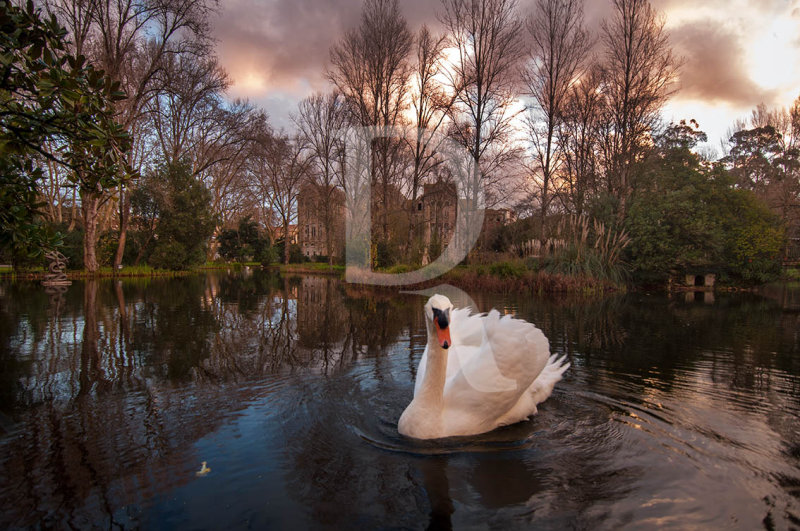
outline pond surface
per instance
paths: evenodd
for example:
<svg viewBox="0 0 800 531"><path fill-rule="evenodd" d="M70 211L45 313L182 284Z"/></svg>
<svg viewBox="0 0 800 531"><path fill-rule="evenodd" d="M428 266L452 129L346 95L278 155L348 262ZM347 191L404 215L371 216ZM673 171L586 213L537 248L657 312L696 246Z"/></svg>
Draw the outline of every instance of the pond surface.
<svg viewBox="0 0 800 531"><path fill-rule="evenodd" d="M436 443L414 443L396 434L396 421L411 398L416 367L426 342L422 296L355 287L327 277L284 278L248 272L169 279L76 282L63 295L47 295L37 284L0 284L0 527L231 528L447 528L682 528L783 529L800 527L800 303L797 291L776 288L763 294L622 295L595 299L470 293L482 312L494 307L537 324L550 339L552 352L567 355L573 366L534 419L482 436ZM211 471L197 476L204 460Z"/></svg>

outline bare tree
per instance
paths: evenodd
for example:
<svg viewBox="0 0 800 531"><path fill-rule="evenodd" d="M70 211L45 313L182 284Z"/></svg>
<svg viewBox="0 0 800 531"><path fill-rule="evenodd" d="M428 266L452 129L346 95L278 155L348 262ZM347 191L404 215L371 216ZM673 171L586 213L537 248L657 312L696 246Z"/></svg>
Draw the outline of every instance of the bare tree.
<svg viewBox="0 0 800 531"><path fill-rule="evenodd" d="M151 133L155 135L159 150L165 161L170 164L185 159L192 159L193 172L198 173L207 163L199 152L204 140L202 135L209 128L209 124L219 121L219 109L224 107L223 94L229 84L227 76L214 57L200 57L180 55L165 58L164 64L157 75L159 90L146 104L147 117L152 125Z"/></svg>
<svg viewBox="0 0 800 531"><path fill-rule="evenodd" d="M203 54L209 50L211 0L50 0L46 6L67 28L76 48L84 53L114 80L119 81L127 96L117 104L117 119L138 143L144 138L140 131L146 104L159 89L155 82L166 57L184 54ZM97 270L96 246L98 218L101 204L105 199L89 191L83 191L81 199L85 225L84 260L86 270L93 272ZM130 203L126 189L122 186L118 189L120 238L114 264L120 265L125 244ZM128 165L136 170L141 168L142 160L128 160ZM130 153L134 155L145 151L134 146Z"/></svg>
<svg viewBox="0 0 800 531"><path fill-rule="evenodd" d="M664 26L664 19L656 13L647 0L612 0L614 11L610 19L602 23L602 36L605 52L603 88L606 106L605 120L609 126L604 142L605 171L609 191L618 201L617 219L622 222L626 213L627 201L634 188L633 173L635 165L645 153L650 132L659 119L661 110L668 97L673 93L679 62L672 52Z"/></svg>
<svg viewBox="0 0 800 531"><path fill-rule="evenodd" d="M528 21L528 30L532 43L529 60L523 72L523 77L527 91L533 102L525 121L533 156L533 164L529 165L530 174L538 193L542 243L546 238L546 219L552 197L551 188L563 162L564 146L558 142L557 132L564 115L570 89L578 80L587 57L591 43L583 26L583 0L538 0L533 14Z"/></svg>
<svg viewBox="0 0 800 531"><path fill-rule="evenodd" d="M315 169L309 181L313 188L320 218L325 227L325 244L328 263L332 265L335 252L334 245L334 227L337 221L335 218L339 213L336 201L337 184L342 183L341 169L343 161L342 131L346 124L345 103L344 98L336 91L326 94L314 94L300 102L297 115L294 120L312 154Z"/></svg>
<svg viewBox="0 0 800 531"><path fill-rule="evenodd" d="M408 141L411 152L413 165L410 180L411 197L409 219L408 247L412 244L416 235L415 223L417 198L423 178L435 168L443 160L438 155L438 149L443 137L439 132L455 99L453 95L447 93L441 79L445 70L444 61L445 57L444 52L447 42L447 36L434 36L424 24L417 34L415 44L416 60L411 93L411 104L414 114L414 127Z"/></svg>
<svg viewBox="0 0 800 531"><path fill-rule="evenodd" d="M482 207L478 203L481 192L496 185L501 176L499 170L518 152L515 143L511 142L512 120L515 114L512 109L518 83L517 67L524 50L521 35L523 24L516 8L516 0L443 0L444 9L440 16L440 21L449 33L449 44L455 51L455 58L447 73L449 89L457 97L449 112L452 120L450 135L470 153L470 164L461 170L466 175L461 181L466 189L458 191L472 206L472 210ZM469 221L472 213L468 212L466 217L468 227L475 225Z"/></svg>
<svg viewBox="0 0 800 531"><path fill-rule="evenodd" d="M408 59L413 40L406 21L399 11L397 0L366 0L362 13L359 27L346 33L343 39L331 49L331 66L327 74L329 79L347 101L352 122L361 126L383 128L390 128L403 122L403 112L407 106L407 94L411 69ZM378 207L383 240L387 241L389 237L389 202L392 195L392 185L398 180L398 161L402 156L402 142L398 139L383 137L375 139L373 146L371 185L380 187Z"/></svg>
<svg viewBox="0 0 800 531"><path fill-rule="evenodd" d="M180 161L187 161L196 177L205 183L212 194L212 208L223 226L259 209L248 190L247 161L256 148L257 139L263 130L268 130L266 115L247 101L238 100L228 101L224 93L229 83L228 77L214 56L199 57L191 54L180 54L166 57L155 78L156 94L148 101L143 119L147 120L147 131L141 134L151 138L152 151L169 163ZM210 245L208 255L211 259L216 249Z"/></svg>
<svg viewBox="0 0 800 531"><path fill-rule="evenodd" d="M284 136L269 136L262 137L258 153L254 158L251 173L259 200L270 208L274 217L280 225L284 242L284 251L283 262L288 264L290 255L291 223L297 220L297 200L301 185L308 177L310 162L307 150L301 139Z"/></svg>
<svg viewBox="0 0 800 531"><path fill-rule="evenodd" d="M557 193L563 209L579 215L584 213L588 200L597 194L598 151L598 138L602 108L601 84L602 80L601 73L597 67L591 67L569 90L564 106L562 118L559 122L558 141L562 151L563 165L559 174L562 184Z"/></svg>

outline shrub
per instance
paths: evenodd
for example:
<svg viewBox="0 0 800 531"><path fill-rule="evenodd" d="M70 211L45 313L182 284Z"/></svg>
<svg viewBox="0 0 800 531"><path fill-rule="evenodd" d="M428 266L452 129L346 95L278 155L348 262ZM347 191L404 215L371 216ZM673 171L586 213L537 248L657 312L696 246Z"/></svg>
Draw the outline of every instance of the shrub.
<svg viewBox="0 0 800 531"><path fill-rule="evenodd" d="M302 263L308 260L306 256L302 252L300 246L296 244L292 244L290 247L290 263Z"/></svg>
<svg viewBox="0 0 800 531"><path fill-rule="evenodd" d="M83 263L83 243L84 233L82 229L76 228L75 230L64 232L63 245L59 250L68 260L67 265L68 269L78 269L82 267Z"/></svg>
<svg viewBox="0 0 800 531"><path fill-rule="evenodd" d="M398 255L397 249L389 242L381 239L375 246L375 256L376 266L379 268L386 268L392 266L397 263Z"/></svg>
<svg viewBox="0 0 800 531"><path fill-rule="evenodd" d="M515 262L499 262L489 266L489 273L502 279L513 278L520 278L525 274L526 270L525 266L521 263Z"/></svg>
<svg viewBox="0 0 800 531"><path fill-rule="evenodd" d="M752 193L745 191L737 190L733 192L734 208L728 221L726 248L731 273L745 281L762 283L774 280L780 276L781 271L780 254L784 244L785 232L778 219L769 211L768 207L759 200Z"/></svg>
<svg viewBox="0 0 800 531"><path fill-rule="evenodd" d="M108 266L112 265L118 246L118 236L116 232L112 231L103 232L98 239L97 249L96 252L98 264L102 266Z"/></svg>
<svg viewBox="0 0 800 531"><path fill-rule="evenodd" d="M159 242L157 243L150 257L150 265L155 268L159 269L180 270L186 269L194 264L202 263L203 257L200 248L187 249L182 243L172 240L173 241Z"/></svg>
<svg viewBox="0 0 800 531"><path fill-rule="evenodd" d="M269 265L278 261L278 256L277 249L272 246L266 246L256 258L262 265Z"/></svg>
<svg viewBox="0 0 800 531"><path fill-rule="evenodd" d="M631 243L625 231L615 231L608 228L603 222L596 220L591 221L585 216L570 215L562 218L552 237L543 248L544 252L540 260L540 267L550 273L575 277L590 277L618 284L626 283L628 276L628 268L621 259L621 252Z"/></svg>

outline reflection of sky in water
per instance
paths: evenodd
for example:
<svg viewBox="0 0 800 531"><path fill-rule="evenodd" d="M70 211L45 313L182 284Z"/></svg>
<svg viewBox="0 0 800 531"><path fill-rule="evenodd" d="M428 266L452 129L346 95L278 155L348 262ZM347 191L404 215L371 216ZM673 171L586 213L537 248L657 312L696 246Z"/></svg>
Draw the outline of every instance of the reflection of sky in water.
<svg viewBox="0 0 800 531"><path fill-rule="evenodd" d="M140 525L146 527L200 527L419 526L428 522L468 527L478 521L505 528L657 526L757 528L767 516L780 528L800 517L796 485L800 485L800 354L795 294L772 290L767 296L719 294L711 305L693 298L634 295L596 299L473 294L480 311L498 307L534 322L549 336L553 352L568 355L573 366L534 420L474 438L427 444L412 443L396 434L396 420L408 401L425 340L421 297L344 285L328 277L285 280L257 272L244 276L213 275L121 285L74 283L56 310L37 285L5 285L0 304L0 435L0 525ZM205 477L194 476L204 460L213 471Z"/></svg>

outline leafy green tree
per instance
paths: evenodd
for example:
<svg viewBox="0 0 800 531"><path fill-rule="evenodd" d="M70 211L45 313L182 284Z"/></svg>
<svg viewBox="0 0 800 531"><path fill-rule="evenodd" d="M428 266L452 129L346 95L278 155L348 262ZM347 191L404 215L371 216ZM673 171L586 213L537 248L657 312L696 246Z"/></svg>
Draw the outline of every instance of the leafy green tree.
<svg viewBox="0 0 800 531"><path fill-rule="evenodd" d="M124 156L130 145L130 137L114 119L113 102L125 97L104 73L86 62L84 57L69 55L64 44L65 31L53 17L43 20L31 1L23 8L0 0L0 252L10 253L14 260L41 256L43 250L59 243L58 238L44 227L40 220L39 186L42 178L42 161L50 161L68 168L70 182L79 189L86 221L84 260L88 271L97 270L96 249L97 206L109 197L108 191L130 175Z"/></svg>
<svg viewBox="0 0 800 531"><path fill-rule="evenodd" d="M215 229L217 221L211 207L211 194L192 174L191 169L186 163L180 162L161 166L151 178L161 183L159 187L152 186L151 190L162 189L164 194L152 199L157 208L157 218L154 237L155 243L149 259L150 265L159 268L179 270L204 263L207 244Z"/></svg>
<svg viewBox="0 0 800 531"><path fill-rule="evenodd" d="M697 267L707 267L717 262L723 244L718 222L709 209L721 187L726 188L729 183L716 180L711 168L702 164L700 158L690 150L705 139L705 134L698 130L697 123L670 125L659 137L642 173L642 186L632 200L625 226L632 240L627 252L629 262L638 278L645 281L664 281L673 273Z"/></svg>
<svg viewBox="0 0 800 531"><path fill-rule="evenodd" d="M642 176L642 186L632 200L625 226L632 240L626 257L639 281L663 282L671 275L698 269L713 270L741 280L762 282L774 277L780 267L779 259L784 237L781 223L753 191L734 187L738 178L720 165L706 164L691 150L706 137L695 124L682 123L670 126L659 138L646 163Z"/></svg>
<svg viewBox="0 0 800 531"><path fill-rule="evenodd" d="M248 257L263 263L268 263L272 261L272 254L269 238L261 233L257 223L248 216L239 221L238 230L228 229L223 230L217 238L220 245L219 254L227 260L245 261Z"/></svg>
<svg viewBox="0 0 800 531"><path fill-rule="evenodd" d="M727 215L723 220L725 231L725 263L730 274L745 281L761 283L776 279L781 274L781 255L785 242L785 228L778 217L768 208L766 204L749 191L743 190L730 190L727 198Z"/></svg>
<svg viewBox="0 0 800 531"><path fill-rule="evenodd" d="M241 252L241 243L239 239L239 232L235 229L222 229L217 237L217 241L219 245L218 253L223 258L229 261L240 260Z"/></svg>
<svg viewBox="0 0 800 531"><path fill-rule="evenodd" d="M779 177L778 159L783 150L783 137L772 125L769 125L735 132L730 139L731 146L729 155L722 160L729 165L731 173L736 177L738 186L751 190L761 197L766 197L768 187Z"/></svg>

